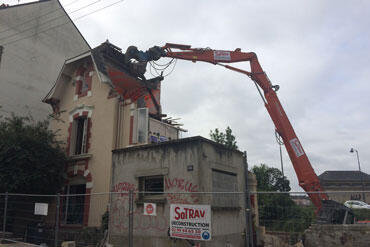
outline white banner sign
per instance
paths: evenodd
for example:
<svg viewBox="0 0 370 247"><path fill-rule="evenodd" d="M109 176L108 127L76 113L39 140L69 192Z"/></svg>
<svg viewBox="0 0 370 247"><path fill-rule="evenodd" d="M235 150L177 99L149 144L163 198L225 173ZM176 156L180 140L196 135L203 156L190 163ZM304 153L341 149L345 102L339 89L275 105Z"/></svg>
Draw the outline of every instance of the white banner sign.
<svg viewBox="0 0 370 247"><path fill-rule="evenodd" d="M156 204L154 203L144 203L144 215L155 216L156 216Z"/></svg>
<svg viewBox="0 0 370 247"><path fill-rule="evenodd" d="M35 203L34 214L37 215L42 215L47 216L48 214L48 204L46 203Z"/></svg>
<svg viewBox="0 0 370 247"><path fill-rule="evenodd" d="M211 240L211 209L210 205L202 205L180 204L170 204L170 236L174 238L190 239L195 240Z"/></svg>

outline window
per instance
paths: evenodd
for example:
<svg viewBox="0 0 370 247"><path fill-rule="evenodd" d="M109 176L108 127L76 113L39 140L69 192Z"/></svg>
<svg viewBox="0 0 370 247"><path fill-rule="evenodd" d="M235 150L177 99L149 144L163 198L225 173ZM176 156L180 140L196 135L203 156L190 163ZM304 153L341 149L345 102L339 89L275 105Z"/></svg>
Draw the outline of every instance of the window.
<svg viewBox="0 0 370 247"><path fill-rule="evenodd" d="M92 79L92 70L91 65L86 64L78 68L76 74L76 89L75 94L79 97L85 96L90 94L88 94L91 89Z"/></svg>
<svg viewBox="0 0 370 247"><path fill-rule="evenodd" d="M78 225L83 224L84 214L85 198L86 188L86 184L77 184L75 185L67 185L65 188L65 197L63 197L63 201L62 222L64 224L76 224ZM81 195L76 195L78 194L83 194Z"/></svg>
<svg viewBox="0 0 370 247"><path fill-rule="evenodd" d="M80 94L86 94L89 89L89 85L87 81L89 76L89 72L85 71L82 77L79 93Z"/></svg>
<svg viewBox="0 0 370 247"><path fill-rule="evenodd" d="M148 108L138 108L137 113L137 143L139 143L143 144L147 143L148 137Z"/></svg>
<svg viewBox="0 0 370 247"><path fill-rule="evenodd" d="M164 190L164 179L163 175L158 175L160 176L155 176L139 177L139 190L145 192L145 195L141 194L141 198L143 196L155 195L159 195L163 194Z"/></svg>
<svg viewBox="0 0 370 247"><path fill-rule="evenodd" d="M213 192L234 192L238 191L237 182L237 175L232 173L227 172L218 170L212 170L212 182ZM213 197L213 206L222 207L238 207L239 205L239 199L238 194L228 193L222 193L218 194L214 194Z"/></svg>
<svg viewBox="0 0 370 247"><path fill-rule="evenodd" d="M73 121L72 126L72 130L70 140L70 154L73 155L85 154L87 151L87 139L88 121L87 117L78 117Z"/></svg>

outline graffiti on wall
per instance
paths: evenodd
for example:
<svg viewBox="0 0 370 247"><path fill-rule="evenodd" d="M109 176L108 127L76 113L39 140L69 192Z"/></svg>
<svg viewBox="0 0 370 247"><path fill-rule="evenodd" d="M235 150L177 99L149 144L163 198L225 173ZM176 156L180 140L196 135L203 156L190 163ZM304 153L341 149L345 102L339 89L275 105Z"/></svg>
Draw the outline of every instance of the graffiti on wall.
<svg viewBox="0 0 370 247"><path fill-rule="evenodd" d="M190 194L184 193L186 194L167 194L167 199L170 203L189 204L194 204L199 202L198 195L196 194L191 194L191 192L198 192L198 186L193 184L191 181L186 180L182 178L165 178L165 190L169 192L187 192Z"/></svg>
<svg viewBox="0 0 370 247"><path fill-rule="evenodd" d="M121 192L120 195L121 196L128 196L128 192L131 190L133 191L137 191L136 185L131 183L125 182L120 182L113 186L113 192Z"/></svg>
<svg viewBox="0 0 370 247"><path fill-rule="evenodd" d="M131 190L138 191L136 185L128 182L121 182L113 185L113 192L119 192L118 196L113 197L112 208L112 225L115 231L121 232L128 230L129 208L128 192ZM198 194L193 194L190 192L198 192L198 186L192 183L191 181L176 177L174 178L164 178L164 185L166 193L167 202L171 204L175 203L184 204L195 204L199 202ZM162 214L158 214L156 217L143 215L143 211L142 207L136 207L133 213L134 225L134 230L137 231L166 232L168 229L168 219ZM173 194L169 192L181 192L178 194ZM134 199L135 201L135 194Z"/></svg>
<svg viewBox="0 0 370 247"><path fill-rule="evenodd" d="M158 215L154 217L152 216L143 215L143 211L142 207L137 207L133 213L133 229L136 231L147 231L162 232L167 231L168 227L168 219L162 215ZM129 224L129 202L128 197L121 197L114 200L113 204L112 213L112 224L115 231L123 232L128 230Z"/></svg>

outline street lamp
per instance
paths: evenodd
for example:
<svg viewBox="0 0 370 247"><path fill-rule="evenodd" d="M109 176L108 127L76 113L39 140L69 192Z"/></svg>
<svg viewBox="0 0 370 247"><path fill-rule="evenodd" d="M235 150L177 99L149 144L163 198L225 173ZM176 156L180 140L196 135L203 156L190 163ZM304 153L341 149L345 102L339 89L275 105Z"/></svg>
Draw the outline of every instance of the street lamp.
<svg viewBox="0 0 370 247"><path fill-rule="evenodd" d="M362 187L363 195L363 199L364 203L366 201L365 194L365 188L363 178L363 174L361 173L360 162L358 151L359 150L357 150L353 148L351 148L350 151L350 153L352 153L356 152L358 164L360 174L361 178Z"/></svg>

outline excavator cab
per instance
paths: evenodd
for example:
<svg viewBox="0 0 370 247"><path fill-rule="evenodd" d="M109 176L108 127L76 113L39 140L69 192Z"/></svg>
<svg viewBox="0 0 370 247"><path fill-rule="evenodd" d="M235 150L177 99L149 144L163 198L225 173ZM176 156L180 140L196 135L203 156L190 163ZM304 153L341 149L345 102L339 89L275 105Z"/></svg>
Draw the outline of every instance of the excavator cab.
<svg viewBox="0 0 370 247"><path fill-rule="evenodd" d="M354 222L354 214L352 210L342 204L332 200L322 200L322 206L317 215L316 222L318 224L353 224Z"/></svg>

